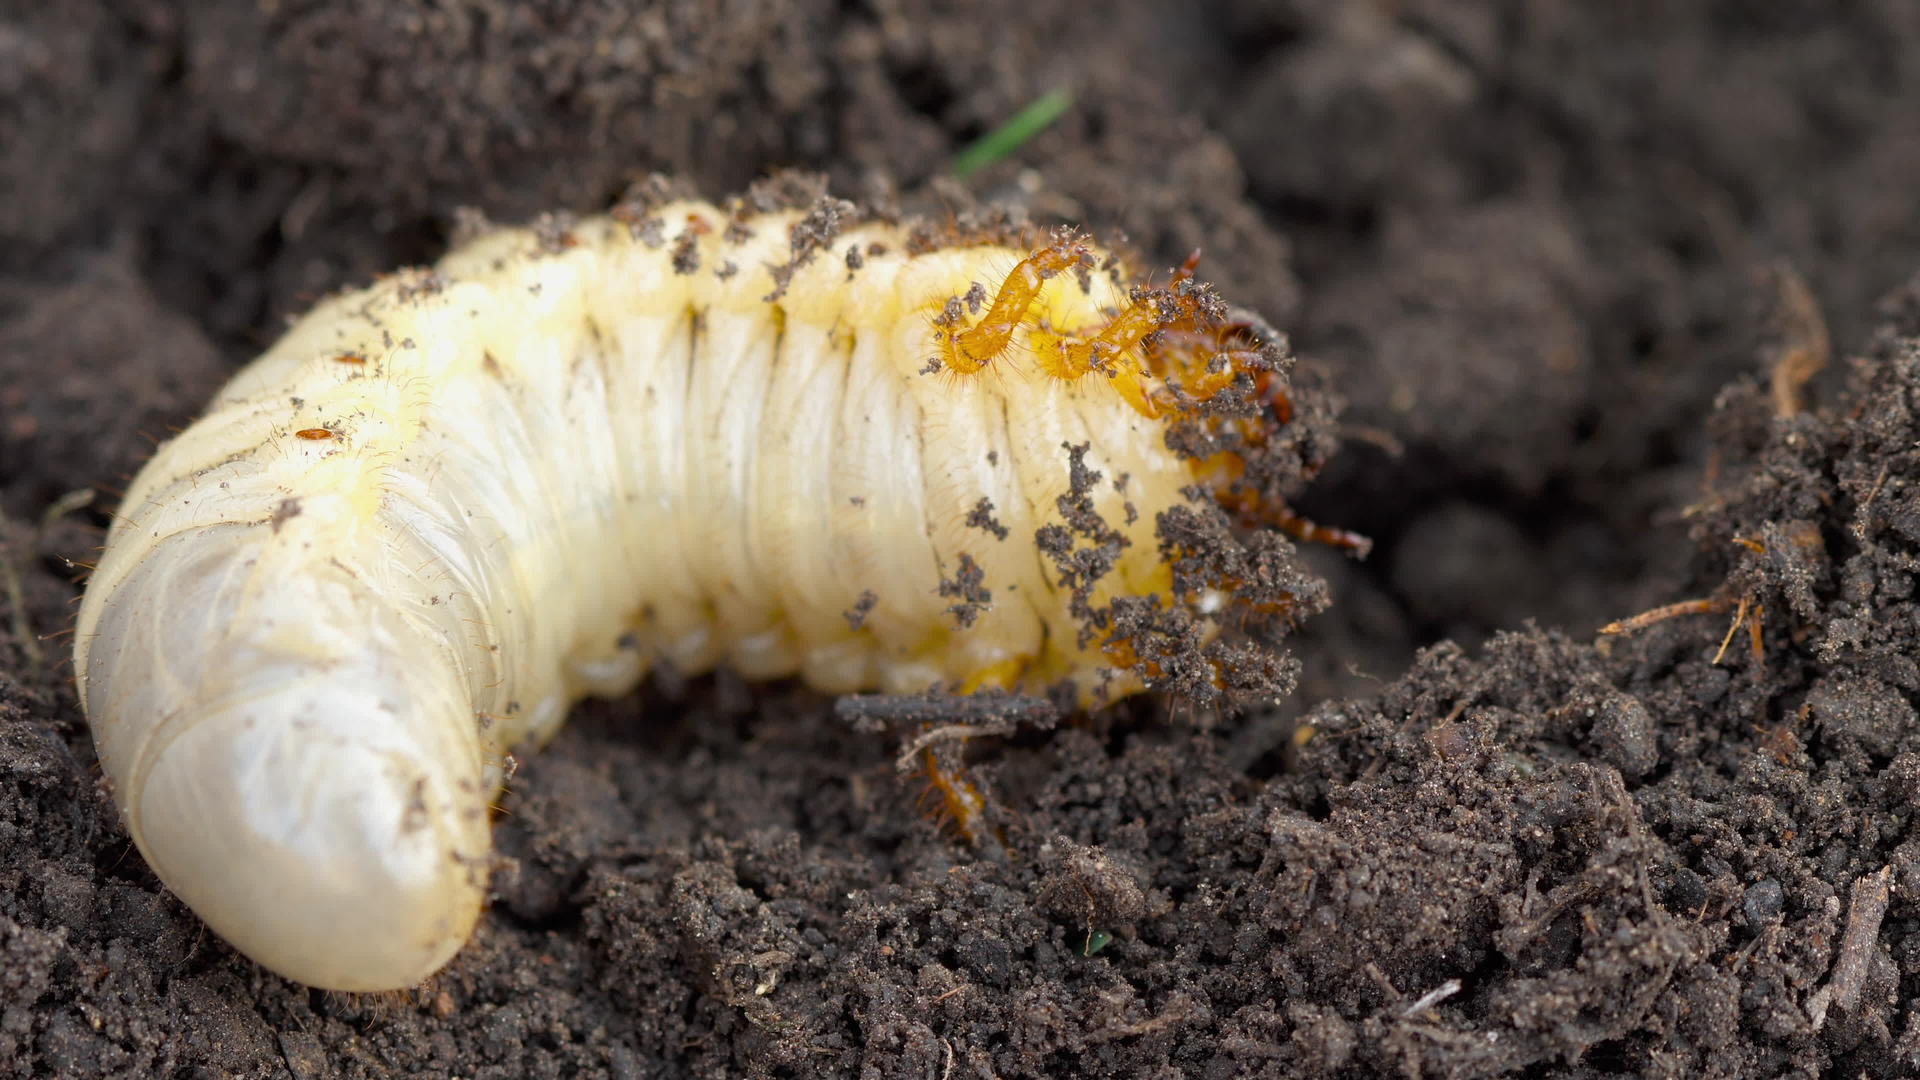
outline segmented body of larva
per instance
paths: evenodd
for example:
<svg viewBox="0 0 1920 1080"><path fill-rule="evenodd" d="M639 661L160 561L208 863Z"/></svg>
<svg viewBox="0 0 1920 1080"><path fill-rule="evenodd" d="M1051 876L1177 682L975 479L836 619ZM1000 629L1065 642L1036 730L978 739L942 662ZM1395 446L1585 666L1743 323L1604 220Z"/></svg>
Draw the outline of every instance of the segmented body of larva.
<svg viewBox="0 0 1920 1080"><path fill-rule="evenodd" d="M795 674L822 690L1075 686L1080 700L1133 691L1165 668L1110 628L1116 604L1135 602L1193 642L1235 588L1269 614L1296 600L1233 576L1177 581L1178 561L1153 530L1167 512L1243 482L1235 455L1185 457L1168 449L1168 423L1214 397L1253 402L1204 437L1259 428L1269 367L1256 341L1225 350L1215 301L1183 271L1167 290L1130 292L1118 265L1077 237L1057 233L1038 251L954 238L944 247L883 221L838 228L845 203L760 215L684 201L558 228L491 231L439 263L324 302L225 388L202 420L164 446L133 483L80 609L75 667L100 754L135 842L161 878L226 939L270 969L318 987L370 991L414 984L441 967L468 937L483 905L490 861L489 806L507 749L547 739L577 696L624 692L658 659L690 672L726 662L752 678Z"/></svg>

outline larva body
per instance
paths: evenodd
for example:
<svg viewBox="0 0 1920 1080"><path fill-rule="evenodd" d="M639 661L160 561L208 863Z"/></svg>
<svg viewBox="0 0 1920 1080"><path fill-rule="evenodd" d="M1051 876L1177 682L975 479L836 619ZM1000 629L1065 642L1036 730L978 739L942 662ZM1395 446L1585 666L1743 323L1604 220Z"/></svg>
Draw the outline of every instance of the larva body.
<svg viewBox="0 0 1920 1080"><path fill-rule="evenodd" d="M985 243L920 252L899 225L861 224L802 257L798 211L747 216L689 201L657 207L646 222L595 218L566 231L497 230L449 254L432 273L410 272L323 303L225 388L203 419L165 446L134 481L80 609L76 663L83 703L132 836L157 874L218 932L269 969L318 987L369 991L415 984L442 966L468 937L484 903L490 858L489 807L508 748L547 739L577 696L624 692L658 659L692 672L727 662L752 678L796 674L823 691L1061 684L1125 693L1141 684L1074 615L1074 599L1032 537L1068 510L1071 444L1109 480L1081 493L1112 528L1113 565L1079 601L1174 594L1154 522L1196 482L1196 465L1168 450L1143 360L1082 348L1102 375L1050 375L1027 359L1086 339L1138 305L1077 241L1073 268L1021 277L1034 288L997 363L957 345L959 329L993 321L980 296L1037 264L1022 249Z"/></svg>

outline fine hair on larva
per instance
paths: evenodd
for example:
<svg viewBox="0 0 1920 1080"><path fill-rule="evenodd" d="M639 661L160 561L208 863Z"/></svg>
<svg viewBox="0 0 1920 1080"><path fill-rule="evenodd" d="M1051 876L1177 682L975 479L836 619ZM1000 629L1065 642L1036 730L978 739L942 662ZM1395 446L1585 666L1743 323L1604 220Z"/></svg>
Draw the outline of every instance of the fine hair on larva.
<svg viewBox="0 0 1920 1080"><path fill-rule="evenodd" d="M1151 686L1194 700L1273 695L1290 685L1291 669L1253 633L1318 609L1325 597L1276 530L1353 545L1351 538L1292 518L1280 500L1311 449L1292 437L1283 342L1193 279L1193 263L1155 278L1075 232L1035 230L997 218L932 225L867 213L803 183L804 197L758 194L719 205L672 196L653 183L603 217L480 231L438 262L323 301L224 387L201 419L162 447L131 484L78 614L75 671L101 760L133 840L160 878L229 943L274 972L320 988L368 992L418 984L455 955L481 915L492 860L489 810L508 751L545 742L580 696L623 694L659 662L693 673L726 663L752 679L796 675L823 692L1015 689L1086 707Z"/></svg>

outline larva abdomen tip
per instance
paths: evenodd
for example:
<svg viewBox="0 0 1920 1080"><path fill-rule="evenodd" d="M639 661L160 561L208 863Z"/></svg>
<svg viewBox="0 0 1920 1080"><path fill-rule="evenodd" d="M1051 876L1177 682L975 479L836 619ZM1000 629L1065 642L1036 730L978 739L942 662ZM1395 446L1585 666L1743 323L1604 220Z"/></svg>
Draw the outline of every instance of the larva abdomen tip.
<svg viewBox="0 0 1920 1080"><path fill-rule="evenodd" d="M213 928L237 948L270 970L327 990L373 991L417 984L446 964L469 937L482 909L487 859L486 821L462 822L461 801L447 789L440 765L363 737L348 723L324 740L307 739L275 715L292 704L297 712L367 708L363 695L330 693L322 700L255 699L198 719L160 752L137 783L140 800L129 808L129 827L155 871Z"/></svg>

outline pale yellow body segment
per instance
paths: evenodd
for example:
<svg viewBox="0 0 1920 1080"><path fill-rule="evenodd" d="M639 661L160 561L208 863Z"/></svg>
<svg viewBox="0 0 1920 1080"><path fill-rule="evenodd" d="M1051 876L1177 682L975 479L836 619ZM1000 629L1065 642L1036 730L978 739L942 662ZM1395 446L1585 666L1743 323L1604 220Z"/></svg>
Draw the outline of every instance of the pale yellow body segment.
<svg viewBox="0 0 1920 1080"><path fill-rule="evenodd" d="M548 739L579 695L620 693L663 660L692 673L724 662L755 678L798 674L823 691L918 690L1019 677L1035 689L1071 676L1086 686L1115 677L1096 639L1085 646L1034 531L1059 521L1071 442L1107 477L1092 494L1099 512L1131 541L1102 590L1165 590L1153 520L1192 479L1154 421L1127 407L1098 374L1067 382L1022 366L1019 336L1005 363L970 377L924 370L935 355L933 315L978 282L990 290L1026 252L978 245L912 255L899 228L868 224L839 235L770 301L798 213L751 218L743 240L714 206L688 202L658 209L669 242L653 246L613 219L591 219L546 249L531 230L495 231L445 257L431 277L415 271L324 302L225 388L204 418L164 447L133 483L80 611L76 655L81 694L131 833L155 871L223 936L272 970L319 987L367 991L415 984L443 965L468 937L484 901L490 858L488 808L507 749ZM1099 326L1128 301L1104 275L1048 281L1042 316L1060 330ZM980 566L993 599L962 629L939 590L965 555ZM692 272L676 270L674 233L696 219L694 261ZM984 496L1006 539L966 520Z"/></svg>

